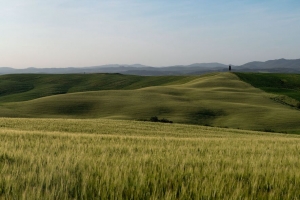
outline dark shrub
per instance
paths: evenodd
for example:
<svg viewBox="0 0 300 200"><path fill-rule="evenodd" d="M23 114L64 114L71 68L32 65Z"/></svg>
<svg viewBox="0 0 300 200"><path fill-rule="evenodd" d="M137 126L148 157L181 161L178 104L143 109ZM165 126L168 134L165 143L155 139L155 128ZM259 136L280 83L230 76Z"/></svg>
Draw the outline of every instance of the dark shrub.
<svg viewBox="0 0 300 200"><path fill-rule="evenodd" d="M162 118L164 119L159 120L160 122L165 123L172 123L174 122L169 120Z"/></svg>
<svg viewBox="0 0 300 200"><path fill-rule="evenodd" d="M269 128L266 128L262 131L267 132L275 132L275 131Z"/></svg>
<svg viewBox="0 0 300 200"><path fill-rule="evenodd" d="M157 116L154 116L150 118L150 121L153 122L158 122L159 120Z"/></svg>
<svg viewBox="0 0 300 200"><path fill-rule="evenodd" d="M168 123L172 123L174 122L169 120L162 118L164 119L159 120L157 116L154 116L150 118L151 123L152 122L157 122Z"/></svg>

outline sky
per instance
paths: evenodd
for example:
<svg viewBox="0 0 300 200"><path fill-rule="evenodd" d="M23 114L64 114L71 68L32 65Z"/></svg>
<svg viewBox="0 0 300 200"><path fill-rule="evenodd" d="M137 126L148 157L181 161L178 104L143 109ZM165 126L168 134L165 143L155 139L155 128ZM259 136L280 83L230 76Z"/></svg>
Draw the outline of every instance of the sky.
<svg viewBox="0 0 300 200"><path fill-rule="evenodd" d="M0 0L0 67L25 68L29 67L48 68L95 66L109 64L140 64L152 66L189 65L187 64L216 62L227 64L240 65L252 61L263 61L282 58L291 59L300 59L300 0L156 0Z"/></svg>

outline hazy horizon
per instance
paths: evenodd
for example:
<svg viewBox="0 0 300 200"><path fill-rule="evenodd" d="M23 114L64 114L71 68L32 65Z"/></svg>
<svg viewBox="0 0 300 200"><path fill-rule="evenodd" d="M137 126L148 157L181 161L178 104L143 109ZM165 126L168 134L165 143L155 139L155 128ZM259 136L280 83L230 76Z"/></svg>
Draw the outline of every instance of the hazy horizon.
<svg viewBox="0 0 300 200"><path fill-rule="evenodd" d="M0 68L5 68L5 67L17 69L21 69L36 68L77 68L94 67L99 67L112 65L127 66L137 65L141 65L149 67L155 67L159 68L163 67L180 66L186 66L196 64L210 64L215 63L227 65L238 66L252 62L262 62L271 61L269 60L262 61L256 60L252 60L254 61L251 61L238 65L230 63L228 64L229 63L211 62L207 62L203 63L197 62L199 63L180 64L169 65L161 66L156 66L146 65L139 63L125 64L115 63L99 65L87 66L74 66L56 67L33 67L35 66L24 67L18 68L6 66L0 66ZM293 59L279 58L277 59L271 59L274 60L284 59L289 60L296 60L300 59L300 58Z"/></svg>
<svg viewBox="0 0 300 200"><path fill-rule="evenodd" d="M163 1L154 0L150 2L138 0L129 0L125 1L115 0L111 1L105 0L101 1L91 0L84 1L58 0L12 0L10 1L0 1L1 42L0 49L0 67L24 68L33 67L39 68L84 67L111 64L139 64L157 67L176 65L187 65L195 63L208 63L215 62L226 64L240 65L253 61L265 61L283 58L288 59L298 59L300 54L300 1L292 0L262 0L247 0L243 1L231 0L224 2L220 0L214 1L186 1L172 0Z"/></svg>

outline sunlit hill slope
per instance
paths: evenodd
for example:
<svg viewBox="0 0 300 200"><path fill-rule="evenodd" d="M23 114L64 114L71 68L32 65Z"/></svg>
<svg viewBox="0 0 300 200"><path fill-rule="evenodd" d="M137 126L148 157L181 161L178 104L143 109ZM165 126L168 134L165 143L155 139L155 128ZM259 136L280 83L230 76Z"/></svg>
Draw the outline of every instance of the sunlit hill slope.
<svg viewBox="0 0 300 200"><path fill-rule="evenodd" d="M257 130L280 131L287 132L300 133L300 111L296 109L277 102L271 99L272 95L254 87L249 84L242 81L235 75L231 73L218 73L202 76L178 77L152 77L153 81L148 77L139 77L135 76L129 77L122 75L113 75L116 77L108 77L102 74L103 78L95 76L84 81L74 80L69 83L59 85L57 81L53 81L52 87L55 83L58 89L65 88L63 92L51 92L50 88L51 84L40 84L36 86L32 85L23 91L11 94L9 91L0 96L0 100L2 103L0 109L0 115L4 117L32 117L37 118L44 117L58 118L56 117L69 118L103 118L120 119L143 120L148 119L152 116L169 119L176 123L183 123L235 128ZM67 82L76 76L86 76L84 75L68 75L71 76L62 82ZM120 76L127 77L127 82L122 79L116 80ZM95 80L104 80L101 84L97 85ZM52 75L47 75L49 79L53 79ZM96 83L92 89L92 83ZM97 91L86 91L88 90L99 90Z"/></svg>

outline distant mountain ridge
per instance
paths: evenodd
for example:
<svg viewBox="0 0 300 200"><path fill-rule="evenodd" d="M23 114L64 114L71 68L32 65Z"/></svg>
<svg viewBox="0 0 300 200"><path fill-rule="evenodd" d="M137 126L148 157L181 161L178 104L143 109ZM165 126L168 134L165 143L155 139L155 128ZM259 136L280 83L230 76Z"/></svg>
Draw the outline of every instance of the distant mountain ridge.
<svg viewBox="0 0 300 200"><path fill-rule="evenodd" d="M281 58L283 59L271 60L264 62L260 62L256 61L247 63L243 65L239 66L238 70L241 71L252 71L256 72L261 71L271 72L286 73L300 73L300 59L296 59L292 60L285 59Z"/></svg>
<svg viewBox="0 0 300 200"><path fill-rule="evenodd" d="M55 74L60 74L83 73L117 73L135 75L143 75L147 76L162 75L181 75L198 74L202 74L207 72L224 70L228 66L223 64L217 63L196 63L189 65L180 65L164 67L154 67L142 65L141 64L125 65L114 64L108 65L96 66L76 68L75 67L61 68L35 68L17 69L6 67L0 68L0 74L22 74L26 73Z"/></svg>
<svg viewBox="0 0 300 200"><path fill-rule="evenodd" d="M22 74L26 73L43 74L56 74L91 73L117 73L135 75L150 76L173 75L194 75L207 73L212 72L220 72L228 70L228 65L223 64L219 63L195 63L190 65L180 65L161 67L157 67L147 66L139 64L127 65L112 64L97 66L85 67L49 68L36 68L16 69L8 67L0 67L0 74ZM240 66L236 66L232 65L232 71L245 72L259 72L282 73L300 73L300 59L295 59L291 60L285 59L278 59L276 60L270 60L265 62L255 61L244 64Z"/></svg>

